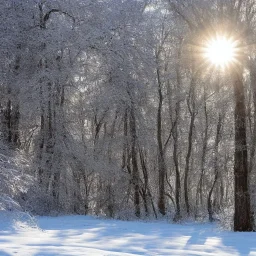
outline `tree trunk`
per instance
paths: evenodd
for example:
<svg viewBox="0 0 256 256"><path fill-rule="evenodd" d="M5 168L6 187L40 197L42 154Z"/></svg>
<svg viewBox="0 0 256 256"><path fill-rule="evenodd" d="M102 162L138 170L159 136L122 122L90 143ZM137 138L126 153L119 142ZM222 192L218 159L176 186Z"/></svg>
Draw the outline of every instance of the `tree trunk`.
<svg viewBox="0 0 256 256"><path fill-rule="evenodd" d="M246 119L245 100L243 84L242 77L242 72L235 75L234 86L235 108L235 112L234 116L235 120L235 146L234 167L235 189L235 202L234 225L234 231L253 231L253 226L252 221L250 213L250 196L248 186L248 172L247 153L246 130Z"/></svg>
<svg viewBox="0 0 256 256"><path fill-rule="evenodd" d="M256 69L255 71L256 65L254 64L255 60L253 60L251 61L250 70L251 89L253 92L253 101L254 113L252 134L250 148L250 154L249 165L248 169L249 175L252 171L254 166L255 156L256 138L256 99Z"/></svg>
<svg viewBox="0 0 256 256"><path fill-rule="evenodd" d="M193 138L194 124L196 115L195 110L195 88L196 84L195 77L192 77L191 83L190 86L190 90L188 99L187 99L190 116L190 121L188 139L188 147L187 152L185 165L184 180L184 193L186 210L188 217L190 214L190 207L188 193L189 195L188 188L188 178L190 166L190 161L192 150Z"/></svg>
<svg viewBox="0 0 256 256"><path fill-rule="evenodd" d="M137 160L137 149L136 142L137 138L136 131L136 121L135 116L133 102L130 111L130 123L131 143L131 148L132 168L132 179L134 186L134 199L135 215L139 218L141 213L140 212L140 200L139 177L139 170Z"/></svg>
<svg viewBox="0 0 256 256"><path fill-rule="evenodd" d="M20 145L20 137L19 130L20 114L19 103L17 97L17 95L14 96L12 92L11 88L8 88L8 99L3 114L3 132L4 138L9 144L15 148L18 148ZM17 92L14 93L17 94Z"/></svg>
<svg viewBox="0 0 256 256"><path fill-rule="evenodd" d="M158 68L157 70L158 90L159 99L157 115L157 132L158 152L158 157L159 185L159 191L158 206L159 212L163 215L167 214L166 213L165 198L165 186L166 168L165 163L163 146L162 139L162 109L163 99L161 83L160 78L160 72Z"/></svg>
<svg viewBox="0 0 256 256"><path fill-rule="evenodd" d="M207 204L209 217L209 221L211 222L214 220L213 216L213 212L212 195L213 191L217 182L219 176L218 163L218 158L219 144L221 137L222 118L221 114L219 114L217 126L215 141L214 150L214 181L208 195Z"/></svg>
<svg viewBox="0 0 256 256"><path fill-rule="evenodd" d="M176 121L174 125L175 125L173 133L174 144L173 147L173 157L175 168L175 193L176 211L174 221L178 222L181 218L180 203L181 187L180 176L180 172L178 156L178 122L180 105L179 102L177 102L175 112L176 110Z"/></svg>
<svg viewBox="0 0 256 256"><path fill-rule="evenodd" d="M180 117L180 105L181 101L179 99L176 101L175 108L175 120L173 121L171 117L173 128L172 136L173 138L173 159L175 167L175 196L176 210L174 218L174 221L177 222L182 218L181 213L180 205L181 195L181 179L180 174L179 157L178 153L179 141L179 133L178 128ZM183 38L180 41L180 46L178 52L178 62L176 65L176 80L175 91L177 94L182 85L181 70L180 62L181 58L181 47ZM167 88L169 96L169 107L170 117L172 112L171 101L171 92L170 83L168 80L167 87Z"/></svg>
<svg viewBox="0 0 256 256"><path fill-rule="evenodd" d="M148 200L149 198L149 181L148 172L144 155L142 150L140 147L139 151L141 167L142 167L142 171L144 179L144 184L142 188L141 187L142 192L142 196L144 204L145 214L147 217L149 214Z"/></svg>
<svg viewBox="0 0 256 256"><path fill-rule="evenodd" d="M204 89L204 108L205 122L205 126L203 136L203 144L201 160L201 171L199 180L197 188L196 197L196 211L198 211L198 207L200 203L202 207L203 199L203 182L205 173L205 169L206 153L208 142L208 131L209 127L207 106L206 101L206 96L205 87Z"/></svg>

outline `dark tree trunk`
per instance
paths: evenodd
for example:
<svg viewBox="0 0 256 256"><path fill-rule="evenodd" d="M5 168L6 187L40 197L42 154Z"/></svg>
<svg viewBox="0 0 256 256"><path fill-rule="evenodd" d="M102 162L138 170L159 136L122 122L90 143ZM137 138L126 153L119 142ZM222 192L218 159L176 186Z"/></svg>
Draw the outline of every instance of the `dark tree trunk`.
<svg viewBox="0 0 256 256"><path fill-rule="evenodd" d="M179 133L178 128L180 117L180 105L181 101L177 99L175 106L175 119L174 123L172 120L173 128L172 136L173 138L173 159L175 167L175 193L176 213L175 211L174 221L176 222L180 221L182 217L181 214L180 204L181 196L181 183L179 159L178 146L179 148ZM179 62L176 65L176 81L177 81L175 89L176 93L181 88L182 84L181 72L180 68L181 68L180 64L181 54L181 47L179 47L178 54L178 58ZM170 84L168 81L167 85L168 93L170 98L171 92ZM169 102L169 110L171 114L171 102ZM180 45L182 45L182 38L180 41Z"/></svg>
<svg viewBox="0 0 256 256"><path fill-rule="evenodd" d="M216 184L219 176L218 163L218 158L219 144L221 137L222 118L222 116L220 113L219 116L217 126L215 141L214 150L214 181L208 195L207 204L208 209L209 221L211 222L214 220L213 215L214 212L213 211L212 194Z"/></svg>
<svg viewBox="0 0 256 256"><path fill-rule="evenodd" d="M175 168L175 175L176 173L175 180L175 193L176 211L174 221L178 221L181 219L180 202L181 189L180 172L178 156L178 122L180 105L178 101L176 104L176 121L174 125L175 125L173 133L174 144L173 147L173 157Z"/></svg>
<svg viewBox="0 0 256 256"><path fill-rule="evenodd" d="M44 180L44 176L43 178L44 173L43 169L41 165L43 154L44 143L45 137L44 132L45 134L45 113L43 99L43 92L42 83L40 86L40 123L40 133L39 142L38 159L39 166L38 169L38 176L39 184L41 184L42 185Z"/></svg>
<svg viewBox="0 0 256 256"><path fill-rule="evenodd" d="M13 107L11 124L12 128L12 142L15 147L19 147L20 145L20 135L19 130L20 114L19 103L16 103Z"/></svg>
<svg viewBox="0 0 256 256"><path fill-rule="evenodd" d="M195 88L196 84L195 77L192 77L190 88L189 96L187 100L190 116L190 121L188 139L188 146L185 164L184 181L184 191L185 203L187 215L190 215L190 209L189 198L188 193L189 195L188 189L189 191L188 182L189 173L190 165L190 160L192 152L193 136L194 128L194 124L196 115L195 108Z"/></svg>
<svg viewBox="0 0 256 256"><path fill-rule="evenodd" d="M142 188L141 187L142 194L142 198L144 203L145 215L148 216L149 214L148 201L149 195L148 197L149 187L149 183L148 172L144 155L142 150L140 147L139 151L140 159L142 170L143 175L144 179L144 184Z"/></svg>
<svg viewBox="0 0 256 256"><path fill-rule="evenodd" d="M249 184L248 184L250 191L254 194L255 192L252 185L255 183L255 172L252 171L255 167L255 158L256 138L256 90L256 66L255 59L252 59L250 65L250 78L251 88L253 96L253 106L254 110L253 121L253 127L251 136L250 151L249 167L248 168ZM256 201L251 198L251 216L254 216L255 206L255 202Z"/></svg>
<svg viewBox="0 0 256 256"><path fill-rule="evenodd" d="M235 116L234 114L235 122L235 146L234 167L235 189L235 202L234 225L234 231L253 231L253 226L250 211L250 198L248 186L248 172L247 153L246 130L246 117L245 100L243 84L242 78L242 74L237 74L236 72L234 83L235 109Z"/></svg>
<svg viewBox="0 0 256 256"><path fill-rule="evenodd" d="M126 108L124 115L123 133L123 144L122 161L122 169L123 169L127 168L128 152L128 143L127 139L128 135L128 112Z"/></svg>
<svg viewBox="0 0 256 256"><path fill-rule="evenodd" d="M159 191L158 206L159 212L163 215L167 214L166 213L165 198L165 186L166 168L165 163L163 146L162 139L162 109L163 99L161 83L160 78L160 72L157 68L158 91L159 99L157 117L157 132L158 152L158 161L159 181Z"/></svg>
<svg viewBox="0 0 256 256"><path fill-rule="evenodd" d="M203 135L203 144L201 162L201 171L199 180L197 188L196 197L196 210L197 211L198 211L199 205L200 203L202 206L203 202L203 183L205 172L206 153L207 149L208 141L208 131L209 127L207 106L206 100L206 96L205 87L204 90L204 107L205 123L205 127ZM197 216L197 212L195 213Z"/></svg>
<svg viewBox="0 0 256 256"><path fill-rule="evenodd" d="M11 123L11 101L12 100L8 99L6 108L5 113L5 121L7 133L6 135L7 139L7 140L10 144L12 142L12 138Z"/></svg>
<svg viewBox="0 0 256 256"><path fill-rule="evenodd" d="M14 104L12 103L15 102L10 99L8 99L5 110L4 111L4 118L3 122L4 128L4 137L8 143L14 147L18 148L20 145L19 126L20 118L19 105L18 103ZM10 98L10 93L9 96Z"/></svg>
<svg viewBox="0 0 256 256"><path fill-rule="evenodd" d="M140 217L140 197L139 178L139 171L137 159L137 149L136 142L137 138L136 131L136 121L135 116L133 102L130 111L130 124L131 142L131 146L132 174L132 179L134 186L134 199L135 215L138 217Z"/></svg>

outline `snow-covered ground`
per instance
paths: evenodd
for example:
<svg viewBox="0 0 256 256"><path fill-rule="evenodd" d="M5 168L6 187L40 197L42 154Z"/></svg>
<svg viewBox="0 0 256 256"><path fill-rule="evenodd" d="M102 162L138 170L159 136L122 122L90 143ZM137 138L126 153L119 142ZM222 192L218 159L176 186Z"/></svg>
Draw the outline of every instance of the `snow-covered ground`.
<svg viewBox="0 0 256 256"><path fill-rule="evenodd" d="M207 224L185 224L179 225L162 222L144 223L146 222L131 222L111 220L104 220L86 216L65 216L61 217L40 217L35 220L38 227L27 225L18 221L11 224L4 218L0 217L0 256L12 255L25 256L54 256L59 255L74 256L79 255L86 256L103 255L107 256L122 255L126 256L131 255L214 255L224 256L227 255L256 255L256 233L236 233L224 231L220 231L215 225Z"/></svg>

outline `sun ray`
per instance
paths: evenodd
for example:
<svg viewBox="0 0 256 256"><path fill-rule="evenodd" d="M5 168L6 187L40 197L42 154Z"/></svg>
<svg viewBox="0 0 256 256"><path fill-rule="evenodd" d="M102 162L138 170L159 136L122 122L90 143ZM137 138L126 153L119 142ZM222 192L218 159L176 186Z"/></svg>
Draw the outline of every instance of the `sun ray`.
<svg viewBox="0 0 256 256"><path fill-rule="evenodd" d="M236 42L232 38L228 38L224 36L215 36L217 37L211 39L207 41L206 45L204 48L203 54L205 59L212 64L217 67L225 68L231 64L237 61L237 46Z"/></svg>

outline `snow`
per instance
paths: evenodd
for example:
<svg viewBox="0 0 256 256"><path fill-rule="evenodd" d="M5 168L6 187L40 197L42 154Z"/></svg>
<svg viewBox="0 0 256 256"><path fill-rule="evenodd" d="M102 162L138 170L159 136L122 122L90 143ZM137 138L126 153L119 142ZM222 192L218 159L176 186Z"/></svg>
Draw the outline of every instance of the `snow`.
<svg viewBox="0 0 256 256"><path fill-rule="evenodd" d="M256 233L235 233L227 231L221 231L216 225L191 223L185 224L173 224L162 221L154 222L146 222L107 220L86 216L38 217L31 222L37 222L37 226L33 225L28 221L16 219L16 220L11 217L0 215L0 256L16 255L21 256L54 256L59 255L74 256L79 255L88 256L141 255L151 256L156 255L219 255L223 256L228 255L256 255Z"/></svg>

